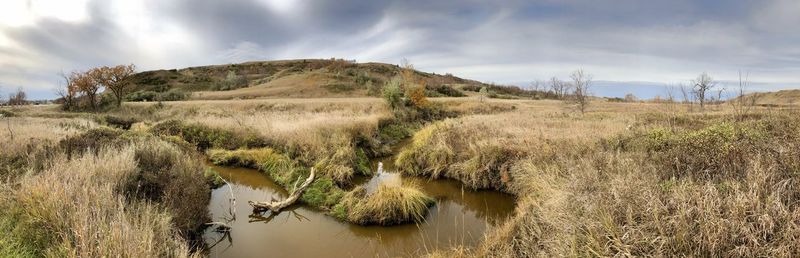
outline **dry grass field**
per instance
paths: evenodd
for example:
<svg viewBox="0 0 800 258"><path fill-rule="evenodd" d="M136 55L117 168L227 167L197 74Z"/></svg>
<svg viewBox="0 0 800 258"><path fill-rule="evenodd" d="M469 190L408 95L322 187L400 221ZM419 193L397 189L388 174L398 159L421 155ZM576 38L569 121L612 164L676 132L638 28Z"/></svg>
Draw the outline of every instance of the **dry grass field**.
<svg viewBox="0 0 800 258"><path fill-rule="evenodd" d="M331 212L332 216L358 223L392 224L409 220L419 220L430 201L414 189L383 189L387 199L347 190L353 176L371 173L360 169L369 158L385 154L391 143L411 135L411 143L401 150L395 165L406 175L456 179L469 188L502 191L517 197L516 215L488 234L481 246L432 251L429 256L522 257L545 256L771 256L790 257L800 255L797 199L800 164L800 121L792 109L757 108L746 114L736 114L727 103L712 107L704 113L691 112L685 104L592 102L586 114L580 114L568 103L552 100L504 100L469 97L430 99L454 116L411 125L398 122L384 101L377 98L262 99L149 103L126 103L122 108L106 113L62 113L56 106L17 107L0 119L3 174L0 229L10 233L0 237L0 254L7 256L112 256L123 253L145 256L181 256L202 255L189 248L192 232L204 218L186 218L205 206L186 206L187 198L199 204L208 196L188 195L175 187L208 190L211 182L198 161L205 152L215 163L253 167L265 172L288 190L314 166L324 175L301 201ZM86 224L88 216L102 220L102 225ZM155 184L156 188L131 188L132 181L139 185ZM127 226L106 228L110 224Z"/></svg>

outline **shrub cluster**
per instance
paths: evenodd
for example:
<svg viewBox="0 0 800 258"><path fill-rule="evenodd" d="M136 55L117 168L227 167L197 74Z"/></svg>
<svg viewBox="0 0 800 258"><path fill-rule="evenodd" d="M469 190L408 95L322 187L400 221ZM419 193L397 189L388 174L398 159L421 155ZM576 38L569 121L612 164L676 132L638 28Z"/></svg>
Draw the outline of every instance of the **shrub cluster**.
<svg viewBox="0 0 800 258"><path fill-rule="evenodd" d="M199 124L189 124L176 120L169 120L157 124L150 128L150 132L156 135L169 136L177 136L194 145L200 150L205 150L211 148L231 149L243 148L253 148L266 146L266 142L259 136L254 133L249 132L243 133L236 133L221 129L214 128Z"/></svg>
<svg viewBox="0 0 800 258"><path fill-rule="evenodd" d="M137 91L126 95L126 101L162 101L176 101L185 100L189 98L189 94L183 92L175 91L158 92L154 91Z"/></svg>

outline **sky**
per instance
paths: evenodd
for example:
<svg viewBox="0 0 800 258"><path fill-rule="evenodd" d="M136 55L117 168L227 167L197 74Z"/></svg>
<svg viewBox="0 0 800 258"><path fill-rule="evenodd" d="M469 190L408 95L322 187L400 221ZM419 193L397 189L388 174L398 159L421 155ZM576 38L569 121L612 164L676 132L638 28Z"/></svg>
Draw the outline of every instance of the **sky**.
<svg viewBox="0 0 800 258"><path fill-rule="evenodd" d="M747 74L753 91L800 88L800 0L665 1L613 0L535 0L531 1L415 0L404 1L350 0L325 1L278 0L4 0L0 2L0 91L1 97L21 86L34 98L52 98L61 71L83 70L96 66L134 63L140 71L261 60L337 57L365 62L400 63L404 57L422 71L451 74L480 81L527 86L532 81L555 77L566 79L573 70L582 69L592 75L597 84L595 95L620 96L633 91L645 98L658 94L667 85L685 84L702 72L707 72L724 86L736 81L740 70Z"/></svg>

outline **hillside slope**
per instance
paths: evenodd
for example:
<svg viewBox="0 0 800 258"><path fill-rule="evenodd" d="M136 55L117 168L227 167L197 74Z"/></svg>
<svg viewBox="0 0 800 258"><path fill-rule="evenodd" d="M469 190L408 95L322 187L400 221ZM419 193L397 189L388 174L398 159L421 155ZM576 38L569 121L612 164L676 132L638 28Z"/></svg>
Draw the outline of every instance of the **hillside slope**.
<svg viewBox="0 0 800 258"><path fill-rule="evenodd" d="M791 90L782 90L775 92L765 92L753 93L743 96L748 99L755 97L755 101L757 105L768 106L781 106L800 105L800 90L795 89Z"/></svg>
<svg viewBox="0 0 800 258"><path fill-rule="evenodd" d="M298 60L269 61L195 67L180 69L148 71L133 75L130 79L134 86L128 100L151 100L157 96L169 96L166 98L177 98L189 96L193 99L239 99L273 97L353 97L378 95L382 86L389 80L400 72L401 68L396 65L380 63L357 63L340 59L304 59ZM463 90L476 91L482 87L491 86L477 81L464 79L450 75L441 75L416 71L417 75L426 83L430 96L458 96L463 94Z"/></svg>

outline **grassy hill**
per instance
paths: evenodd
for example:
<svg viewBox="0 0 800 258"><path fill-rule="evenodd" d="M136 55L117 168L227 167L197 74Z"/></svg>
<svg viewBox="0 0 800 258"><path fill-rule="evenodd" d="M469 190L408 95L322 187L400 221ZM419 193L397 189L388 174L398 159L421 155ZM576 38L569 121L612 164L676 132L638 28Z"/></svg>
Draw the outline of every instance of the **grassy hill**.
<svg viewBox="0 0 800 258"><path fill-rule="evenodd" d="M130 79L135 86L128 96L129 101L158 99L171 100L187 98L198 99L241 99L271 97L350 97L377 96L385 83L400 72L401 68L396 65L381 63L357 63L340 59L303 59L295 60L269 61L195 67L181 69L146 71L133 75ZM534 93L514 87L497 86L457 77L449 74L445 75L415 71L427 86L427 96L464 96L466 92L478 92L480 88L486 87L500 96L531 97Z"/></svg>
<svg viewBox="0 0 800 258"><path fill-rule="evenodd" d="M757 105L768 106L785 106L796 105L800 104L800 90L783 90L775 92L767 92L753 93L743 96L748 99L755 97L755 101Z"/></svg>

